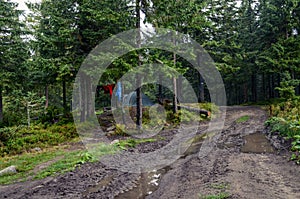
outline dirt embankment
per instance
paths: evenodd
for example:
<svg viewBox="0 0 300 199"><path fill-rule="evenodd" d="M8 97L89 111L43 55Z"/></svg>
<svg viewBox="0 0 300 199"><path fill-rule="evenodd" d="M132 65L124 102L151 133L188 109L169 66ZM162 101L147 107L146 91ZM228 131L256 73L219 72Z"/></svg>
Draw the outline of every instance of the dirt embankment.
<svg viewBox="0 0 300 199"><path fill-rule="evenodd" d="M250 199L267 198L300 198L300 167L288 161L289 155L287 151L278 151L271 147L269 142L264 137L265 130L264 123L267 117L265 112L259 108L253 107L229 107L227 113L225 127L210 145L209 153L200 153L203 140L201 135L205 132L205 128L200 128L196 134L195 138L189 149L174 162L157 170L141 173L132 173L119 170L107 166L101 162L85 164L73 171L54 178L49 178L39 181L32 181L0 187L0 198L81 198L173 198L185 198L190 199L210 196L225 195L229 198L245 198ZM183 132L175 130L167 130L160 133L162 138L159 142L141 144L134 149L127 151L124 155L136 155L153 153L172 141L177 134ZM244 121L236 122L243 116L250 116Z"/></svg>

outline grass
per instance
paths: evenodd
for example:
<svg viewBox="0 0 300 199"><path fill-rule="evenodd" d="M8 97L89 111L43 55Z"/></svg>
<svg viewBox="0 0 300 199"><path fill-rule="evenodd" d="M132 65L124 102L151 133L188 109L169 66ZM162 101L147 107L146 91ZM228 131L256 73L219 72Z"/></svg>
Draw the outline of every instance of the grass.
<svg viewBox="0 0 300 199"><path fill-rule="evenodd" d="M37 173L34 177L34 179L40 179L44 178L48 176L52 176L54 175L63 173L74 170L77 166L90 161L94 159L93 158L91 154L90 156L86 151L73 151L71 152L65 153L64 158L60 159L47 167L43 170Z"/></svg>
<svg viewBox="0 0 300 199"><path fill-rule="evenodd" d="M137 145L142 143L153 142L157 141L157 139L147 138L149 139L135 139L129 138L131 139L121 140L118 142L114 144L116 146L123 150L125 150L130 147L135 147Z"/></svg>
<svg viewBox="0 0 300 199"><path fill-rule="evenodd" d="M226 192L222 192L218 194L205 195L199 194L199 198L202 199L226 199L230 197L230 194Z"/></svg>
<svg viewBox="0 0 300 199"><path fill-rule="evenodd" d="M14 164L17 168L17 173L15 174L5 175L0 177L0 184L10 184L15 182L24 181L29 178L37 179L41 179L49 176L53 176L67 172L73 170L77 167L87 162L93 162L98 160L97 158L106 154L110 154L114 153L119 149L115 146L102 143L93 146L89 151L85 150L81 150L69 151L63 148L62 146L58 147L54 147L40 152L32 153L24 153L20 155L16 156L9 156L1 158L0 165L0 169L3 169ZM35 173L33 172L36 167L42 164L44 164L50 161L55 160L56 157L58 159L52 162L44 168L40 170Z"/></svg>
<svg viewBox="0 0 300 199"><path fill-rule="evenodd" d="M250 116L246 115L244 116L243 116L237 119L236 122L238 123L242 123L248 121L250 118Z"/></svg>
<svg viewBox="0 0 300 199"><path fill-rule="evenodd" d="M220 184L216 183L214 183L210 185L210 187L216 189L220 189L224 190L225 188L225 190L229 188L229 184L225 183L218 183Z"/></svg>
<svg viewBox="0 0 300 199"><path fill-rule="evenodd" d="M0 167L0 169L3 169L9 166L14 165L17 167L17 172L16 174L6 175L0 177L0 184L9 184L16 181L22 181L26 179L28 177L32 175L32 170L38 165L51 160L58 156L64 155L64 151L60 150L50 150L45 152L31 153L27 153L17 156L13 156L1 158Z"/></svg>

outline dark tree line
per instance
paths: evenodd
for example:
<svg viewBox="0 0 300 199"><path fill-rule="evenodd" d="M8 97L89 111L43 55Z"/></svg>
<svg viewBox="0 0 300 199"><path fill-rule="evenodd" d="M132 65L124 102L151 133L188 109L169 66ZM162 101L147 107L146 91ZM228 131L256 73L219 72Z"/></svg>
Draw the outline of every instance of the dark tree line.
<svg viewBox="0 0 300 199"><path fill-rule="evenodd" d="M228 104L239 104L249 102L255 102L279 97L284 98L292 98L300 93L299 81L300 77L300 2L296 0L242 0L239 5L235 0L135 0L43 0L38 4L27 4L32 12L26 15L21 11L17 10L17 5L7 0L0 0L0 7L0 64L0 122L16 121L21 120L26 110L26 103L34 101L33 97L38 98L45 96L45 107L54 106L60 107L66 115L70 108L72 88L75 76L82 62L94 47L111 36L121 32L139 27L141 23L146 22L150 24L155 28L169 28L188 35L204 47L215 61L218 69L222 75L226 89ZM184 59L175 54L153 50L144 50L129 53L115 61L108 69L99 84L112 84L127 71L144 63L159 60L177 70L190 81L198 95L199 101L209 101L209 92L206 87L201 74L197 73ZM173 86L178 92L174 93L173 105L177 102L176 98L180 97L180 77L173 77ZM84 117L91 115L94 110L88 106L84 112ZM88 78L83 78L86 89L90 84ZM86 98L86 105L92 99ZM139 114L140 122L142 113L140 108ZM141 91L137 90L139 100ZM174 112L178 107L174 106Z"/></svg>

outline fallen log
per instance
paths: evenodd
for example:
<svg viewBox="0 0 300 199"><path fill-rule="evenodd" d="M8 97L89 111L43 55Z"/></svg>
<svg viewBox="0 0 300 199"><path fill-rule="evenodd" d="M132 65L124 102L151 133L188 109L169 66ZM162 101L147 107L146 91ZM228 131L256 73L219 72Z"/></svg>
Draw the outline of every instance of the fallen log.
<svg viewBox="0 0 300 199"><path fill-rule="evenodd" d="M188 110L189 111L195 112L199 114L203 114L207 117L209 117L211 115L210 111L209 111L202 109L190 107L188 106L180 105L177 107Z"/></svg>

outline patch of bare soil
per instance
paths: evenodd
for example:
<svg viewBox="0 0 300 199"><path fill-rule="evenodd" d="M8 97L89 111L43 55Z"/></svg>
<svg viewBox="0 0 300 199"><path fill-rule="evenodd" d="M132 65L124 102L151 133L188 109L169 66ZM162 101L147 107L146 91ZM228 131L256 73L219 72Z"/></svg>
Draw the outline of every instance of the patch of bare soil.
<svg viewBox="0 0 300 199"><path fill-rule="evenodd" d="M227 111L225 126L221 133L213 143L213 149L204 155L199 153L203 140L201 136L206 129L201 127L191 146L178 160L163 168L145 173L130 173L107 167L101 162L85 164L73 171L53 178L49 178L39 181L31 181L5 186L0 186L0 198L73 198L132 198L178 198L197 199L210 195L226 194L231 198L266 198L300 198L300 167L288 161L290 154L286 151L279 151L271 146L265 135L266 131L264 125L267 116L264 111L256 107L229 107ZM170 143L175 135L182 132L175 130L164 130L159 134L163 138L157 142L140 144L135 148L124 152L124 154L132 154L151 153ZM243 115L251 116L244 122L235 121Z"/></svg>

